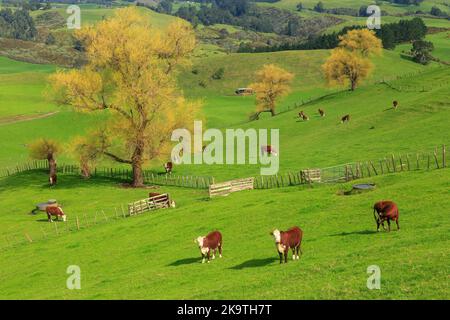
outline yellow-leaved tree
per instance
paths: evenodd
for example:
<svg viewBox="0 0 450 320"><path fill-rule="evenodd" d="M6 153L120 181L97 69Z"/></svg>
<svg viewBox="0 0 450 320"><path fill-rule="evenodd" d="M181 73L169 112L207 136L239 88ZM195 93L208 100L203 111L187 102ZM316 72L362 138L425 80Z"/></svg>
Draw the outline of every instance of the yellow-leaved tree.
<svg viewBox="0 0 450 320"><path fill-rule="evenodd" d="M347 32L345 35L339 36L339 47L343 48L351 52L356 52L361 54L362 56L367 57L373 54L376 55L380 55L382 52L382 42L375 34L372 30L364 29L359 30L355 29Z"/></svg>
<svg viewBox="0 0 450 320"><path fill-rule="evenodd" d="M373 65L370 60L371 55L380 55L382 52L382 41L376 37L374 32L366 29L361 30L351 30L346 34L339 37L340 40L339 47L333 50L330 56L322 66L323 71L326 79L330 84L335 84L344 85L349 82L351 92L354 91L359 84L363 79L367 78L373 69Z"/></svg>
<svg viewBox="0 0 450 320"><path fill-rule="evenodd" d="M290 86L293 78L293 74L273 64L264 65L262 69L256 73L256 82L249 86L256 92L256 101L257 109L256 118L258 118L260 113L265 112L271 112L271 116L275 116L276 104L278 99L288 94L290 90Z"/></svg>
<svg viewBox="0 0 450 320"><path fill-rule="evenodd" d="M105 118L106 123L98 125L102 128L90 134L98 140L86 139L80 145L85 155L80 155L80 160L93 159L94 150L100 155L108 157L114 161L131 165L133 173L132 187L143 186L143 166L146 161L170 154L170 135L175 128L191 128L199 105L195 102L188 102L177 88L175 75L179 65L189 64L189 55L195 48L195 36L190 25L179 19L164 30L153 29L147 18L141 16L135 8L129 7L116 10L114 16L95 25L78 31L75 35L85 46L88 63L80 69L58 72L50 77L55 99L59 102L73 106L75 110L89 112L107 111L110 116ZM90 148L86 145L90 140L94 146Z"/></svg>

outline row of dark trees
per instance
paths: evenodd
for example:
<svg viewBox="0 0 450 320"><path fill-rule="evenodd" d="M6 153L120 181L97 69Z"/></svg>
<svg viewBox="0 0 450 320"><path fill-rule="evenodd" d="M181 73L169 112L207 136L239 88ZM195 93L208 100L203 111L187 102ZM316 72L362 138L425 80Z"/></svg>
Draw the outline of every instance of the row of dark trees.
<svg viewBox="0 0 450 320"><path fill-rule="evenodd" d="M34 22L27 10L21 9L13 11L11 9L8 8L0 10L0 37L17 39L26 40L32 40L36 37L37 33Z"/></svg>
<svg viewBox="0 0 450 320"><path fill-rule="evenodd" d="M424 39L427 32L427 27L421 18L415 18L411 20L400 20L399 22L382 25L381 29L375 31L377 36L382 40L383 46L386 49L393 49L400 43ZM348 27L344 27L341 31L323 35L310 37L307 41L296 43L284 43L276 46L258 47L252 47L248 44L241 44L238 52L266 52L292 50L332 49L338 46L339 42L339 36L346 34L349 30L365 28L361 26L352 26Z"/></svg>
<svg viewBox="0 0 450 320"><path fill-rule="evenodd" d="M175 15L191 22L195 28L199 23L207 26L215 24L226 24L239 26L243 28L260 32L275 32L276 27L275 27L273 22L262 14L262 9L256 6L248 0L197 0L203 4L198 8L194 6L182 6L176 11Z"/></svg>

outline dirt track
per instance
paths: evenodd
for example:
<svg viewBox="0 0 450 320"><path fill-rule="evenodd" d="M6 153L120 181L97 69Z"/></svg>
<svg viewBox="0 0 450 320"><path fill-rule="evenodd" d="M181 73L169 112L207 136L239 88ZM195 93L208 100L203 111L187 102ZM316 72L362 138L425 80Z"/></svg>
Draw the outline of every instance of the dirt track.
<svg viewBox="0 0 450 320"><path fill-rule="evenodd" d="M30 115L21 115L6 117L0 118L0 126L5 125L21 122L30 121L32 120L46 118L58 113L60 112L58 111L49 112L49 113Z"/></svg>

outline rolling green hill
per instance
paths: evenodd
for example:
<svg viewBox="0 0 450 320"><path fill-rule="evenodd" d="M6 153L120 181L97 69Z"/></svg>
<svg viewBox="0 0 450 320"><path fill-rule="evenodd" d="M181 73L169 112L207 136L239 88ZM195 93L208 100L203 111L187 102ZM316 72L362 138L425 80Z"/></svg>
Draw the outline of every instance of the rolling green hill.
<svg viewBox="0 0 450 320"><path fill-rule="evenodd" d="M340 196L338 191L350 188L350 184L321 186L310 189L299 187L261 191L246 191L210 201L206 200L206 192L164 188L159 191L171 192L179 207L125 219L113 220L112 206L129 200L143 198L147 190L124 190L107 181L94 180L87 182L65 176L57 189L49 190L43 183L42 174L29 174L0 181L3 208L14 208L13 212L0 212L0 219L23 238L24 243L1 253L0 266L0 299L131 299L395 299L449 299L450 293L447 285L450 223L447 213L450 209L448 198L449 174L448 169L429 172L415 172L371 178L377 185L377 190L369 193L351 196ZM75 215L89 214L89 228L56 237L53 226L46 222L44 215L31 216L26 213L32 203L55 196L63 203L73 227ZM287 228L298 224L304 231L303 254L300 260L279 266L273 241L269 233L274 228ZM374 201L392 197L400 206L400 231L377 233L371 207ZM201 264L200 253L191 239L218 228L223 233L224 257L209 264ZM68 290L65 285L67 277L66 270L69 265L78 265L81 269L81 290ZM375 264L381 268L381 290L366 289L367 267ZM28 228L30 223L41 226L49 238L28 244L22 232L29 232L31 237L42 236L41 231L32 233ZM95 227L93 210L103 208L109 216L109 222L101 222L104 217L100 213ZM64 223L56 223L62 233ZM24 203L16 200L19 192Z"/></svg>
<svg viewBox="0 0 450 320"><path fill-rule="evenodd" d="M47 174L43 169L25 172L0 179L0 299L129 299L449 299L448 262L450 251L450 201L448 196L450 171L446 169L420 170L375 176L352 182L336 184L318 184L233 193L227 197L209 199L207 190L160 186L155 189L132 189L123 186L124 180L94 177L88 180L64 173L58 174L58 186L48 188ZM203 100L203 113L207 128L280 129L280 173L308 168L320 168L361 160L375 160L386 156L427 151L450 142L449 66L433 62L426 67L415 63L401 53L411 46L405 44L374 59L375 71L355 92L326 86L321 73L321 65L330 53L324 50L247 54L197 54L192 65L180 71L178 84L188 98ZM98 125L107 114L78 114L66 107L57 107L44 98L46 77L55 70L56 66L28 64L0 57L0 169L28 161L27 144L39 137L53 137L69 149L71 139ZM235 88L249 86L255 72L268 63L275 63L295 74L291 93L280 102L275 118L264 114L259 121L249 121L248 116L255 108L253 96L241 97L234 95ZM280 265L270 232L275 228L285 229L297 224L305 231L302 260ZM214 176L216 182L259 175L259 165L183 165L173 168L176 175ZM177 204L176 208L123 218L121 208L154 192L169 192ZM390 198L399 204L401 231L377 233L372 211L373 202ZM224 257L202 266L199 251L191 239L215 229L221 230L224 237ZM63 205L69 222L48 223L45 213L30 214L35 204L55 198ZM435 57L448 62L448 32L427 35L435 44ZM66 285L68 265L81 266L81 290L67 290ZM367 268L370 264L381 267L381 290L367 290ZM357 182L372 182L377 185L374 191L348 196L342 195ZM112 12L90 6L87 20L95 22ZM156 173L161 173L163 158L147 165ZM158 15L154 24L164 26L172 17ZM59 164L73 161L66 151L58 157ZM224 68L224 77L214 81L211 75L220 68ZM310 121L300 121L297 114L301 109L310 116ZM334 0L328 5L345 6L351 2L344 0ZM340 124L340 118L347 113L351 115L350 123ZM294 2L283 0L272 5L290 7ZM317 108L326 110L325 118L318 117ZM392 110L392 100L400 101L398 109ZM76 231L76 217L80 218L81 230ZM146 14L155 15L152 11L145 9ZM103 162L108 167L116 164Z"/></svg>

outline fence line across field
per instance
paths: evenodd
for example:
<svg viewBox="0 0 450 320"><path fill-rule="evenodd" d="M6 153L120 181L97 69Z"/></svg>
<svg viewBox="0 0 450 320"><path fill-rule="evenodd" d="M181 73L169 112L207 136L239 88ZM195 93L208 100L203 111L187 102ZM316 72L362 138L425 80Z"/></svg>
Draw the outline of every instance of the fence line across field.
<svg viewBox="0 0 450 320"><path fill-rule="evenodd" d="M445 144L441 149L435 148L431 151L418 153L395 154L373 161L362 161L318 169L307 169L297 172L289 172L281 175L271 176L261 176L253 178L238 179L222 183L214 184L214 179L206 180L186 179L182 184L189 185L191 181L207 187L211 197L211 186L221 186L223 193L229 193L243 190L260 189L267 189L316 183L329 183L346 182L358 179L398 172L439 169L447 167L447 154ZM5 234L0 239L0 251L21 244L33 244L38 240L46 239L75 231L86 229L92 226L135 216L122 205L108 210L104 209L90 214L86 212L79 212L70 215L66 222L47 223L39 226L39 230L20 230L16 232ZM47 169L48 164L44 161L35 161L15 167L15 172L19 172L38 169ZM64 166L66 172L73 172L77 166ZM3 169L0 173L5 172L9 175L14 174L13 170Z"/></svg>

